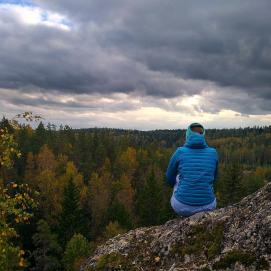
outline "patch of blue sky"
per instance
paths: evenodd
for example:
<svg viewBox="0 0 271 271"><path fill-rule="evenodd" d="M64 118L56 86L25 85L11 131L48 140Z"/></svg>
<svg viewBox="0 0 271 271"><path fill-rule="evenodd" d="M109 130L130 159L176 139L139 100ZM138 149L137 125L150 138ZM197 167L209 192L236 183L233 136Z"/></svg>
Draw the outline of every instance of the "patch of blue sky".
<svg viewBox="0 0 271 271"><path fill-rule="evenodd" d="M42 11L41 17L42 21L48 21L48 12L44 11L43 13Z"/></svg>
<svg viewBox="0 0 271 271"><path fill-rule="evenodd" d="M44 22L50 22L50 15L48 11L43 11L41 14L41 20ZM70 28L72 27L72 25L70 21L64 17L58 21L58 23L64 26L66 26Z"/></svg>
<svg viewBox="0 0 271 271"><path fill-rule="evenodd" d="M3 4L17 5L20 6L36 6L32 1L28 0L0 0L0 5Z"/></svg>
<svg viewBox="0 0 271 271"><path fill-rule="evenodd" d="M23 6L36 6L32 1L28 0L0 0L0 4L9 4Z"/></svg>
<svg viewBox="0 0 271 271"><path fill-rule="evenodd" d="M62 18L60 22L63 26L64 25L70 28L72 27L72 25L71 21L67 20L69 19L64 18L63 19Z"/></svg>

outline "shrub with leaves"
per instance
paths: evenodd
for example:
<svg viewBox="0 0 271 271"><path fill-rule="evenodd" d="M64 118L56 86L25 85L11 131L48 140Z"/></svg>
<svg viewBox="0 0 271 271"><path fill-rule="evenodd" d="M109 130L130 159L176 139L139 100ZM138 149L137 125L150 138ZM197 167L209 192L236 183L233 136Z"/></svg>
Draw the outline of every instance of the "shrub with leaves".
<svg viewBox="0 0 271 271"><path fill-rule="evenodd" d="M23 223L28 223L32 215L32 210L37 206L34 200L31 196L32 192L27 185L18 185L15 183L11 183L5 188L0 188L0 255L0 270L2 271L15 270L26 266L26 262L23 257L24 253L18 246L14 244L14 240L18 237L17 233L15 229L16 225Z"/></svg>
<svg viewBox="0 0 271 271"><path fill-rule="evenodd" d="M64 254L63 262L65 267L65 271L76 271L84 259L89 255L90 251L90 245L87 240L83 235L79 234L75 234L67 244Z"/></svg>
<svg viewBox="0 0 271 271"><path fill-rule="evenodd" d="M18 121L18 119L22 119L27 123L34 121L37 121L41 119L41 117L33 114L32 112L24 112L24 113L16 115L13 119L9 120L7 120L7 125L4 127L0 127L0 169L7 168L11 168L13 165L14 159L15 157L19 158L21 155L21 153L18 148L18 144L16 141L15 137L15 133L12 133L11 130L15 131L19 130L23 127L22 126Z"/></svg>
<svg viewBox="0 0 271 271"><path fill-rule="evenodd" d="M4 168L2 167L8 168L12 167L14 157L20 157L21 155L21 153L19 152L17 143L14 138L14 135L10 133L7 127L5 127L0 129L0 168Z"/></svg>
<svg viewBox="0 0 271 271"><path fill-rule="evenodd" d="M5 126L0 128L0 208L0 271L8 271L22 269L26 266L26 262L24 259L24 251L19 246L15 244L16 238L19 237L16 231L16 226L21 223L28 223L33 214L32 215L33 208L35 208L36 204L32 196L34 192L29 188L27 184L23 185L19 185L9 181L6 186L3 182L6 170L12 167L15 159L21 156L15 137L14 131L19 130L21 126L19 124L15 119L7 122ZM31 112L27 112L22 116L16 116L25 118L26 121L30 121L33 117L35 118Z"/></svg>

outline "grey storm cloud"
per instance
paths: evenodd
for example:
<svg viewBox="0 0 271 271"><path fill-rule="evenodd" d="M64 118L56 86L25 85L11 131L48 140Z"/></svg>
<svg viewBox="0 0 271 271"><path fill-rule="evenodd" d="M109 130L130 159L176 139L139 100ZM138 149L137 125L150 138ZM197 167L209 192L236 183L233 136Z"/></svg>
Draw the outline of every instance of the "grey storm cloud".
<svg viewBox="0 0 271 271"><path fill-rule="evenodd" d="M97 104L97 100L87 101L72 101L62 102L52 98L50 100L46 97L42 97L34 98L30 99L29 97L19 97L18 96L7 99L10 103L15 104L18 106L40 106L46 108L52 109L52 108L56 109L60 109L68 111L75 111L73 110L81 111L90 110L106 112L121 112L129 110L133 110L140 109L138 105L130 102L119 100L113 100L111 103L100 101Z"/></svg>
<svg viewBox="0 0 271 271"><path fill-rule="evenodd" d="M22 91L36 91L84 94L85 93L113 94L118 92L133 93L161 98L172 98L184 95L201 94L205 88L211 85L219 94L214 97L213 110L217 111L222 106L246 113L271 112L271 14L271 0L231 0L227 1L211 0L173 0L169 1L159 0L138 1L126 0L94 0L90 1L80 0L56 0L52 1L40 0L34 2L42 7L66 15L70 22L71 30L66 31L41 25L25 25L6 14L0 16L0 88L18 89ZM246 103L237 95L235 100L235 93L247 94ZM228 89L236 89L236 91L228 91ZM211 110L206 107L205 111Z"/></svg>

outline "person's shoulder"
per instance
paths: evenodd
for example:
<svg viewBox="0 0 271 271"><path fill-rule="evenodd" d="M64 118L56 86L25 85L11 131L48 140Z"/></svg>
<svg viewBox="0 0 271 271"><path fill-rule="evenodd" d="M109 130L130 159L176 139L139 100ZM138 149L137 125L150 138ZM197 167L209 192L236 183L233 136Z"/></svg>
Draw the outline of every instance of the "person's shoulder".
<svg viewBox="0 0 271 271"><path fill-rule="evenodd" d="M180 146L179 148L178 146L175 152L176 155L179 155L185 152L186 152L186 150L187 148L183 146Z"/></svg>
<svg viewBox="0 0 271 271"><path fill-rule="evenodd" d="M181 153L186 151L190 148L188 148L184 145L182 146L181 146L177 148L178 152L179 152Z"/></svg>
<svg viewBox="0 0 271 271"><path fill-rule="evenodd" d="M179 153L182 152L182 148L184 147L177 147L175 151L175 153Z"/></svg>

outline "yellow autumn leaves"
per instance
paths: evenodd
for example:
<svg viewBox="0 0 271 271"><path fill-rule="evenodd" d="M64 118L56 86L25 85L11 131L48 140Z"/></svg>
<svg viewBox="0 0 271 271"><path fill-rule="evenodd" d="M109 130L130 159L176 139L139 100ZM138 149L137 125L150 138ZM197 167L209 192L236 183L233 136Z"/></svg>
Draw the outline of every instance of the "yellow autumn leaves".
<svg viewBox="0 0 271 271"><path fill-rule="evenodd" d="M36 194L29 188L27 184L19 185L8 180L6 173L8 169L12 168L15 158L18 158L22 155L18 148L18 144L16 141L16 134L20 127L17 121L14 120L8 121L5 127L0 129L0 205L0 271L17 270L24 268L27 264L24 258L24 251L17 246L13 244L13 240L18 237L18 235L15 229L15 225L21 223L27 223L33 215L33 210L36 206L36 203L32 196ZM31 117L33 113L28 113L24 116Z"/></svg>
<svg viewBox="0 0 271 271"><path fill-rule="evenodd" d="M10 133L7 127L0 129L0 167L4 167L9 168L13 165L13 161L14 157L18 157L18 159L21 155L20 151L18 150L18 146L14 138L14 135Z"/></svg>

